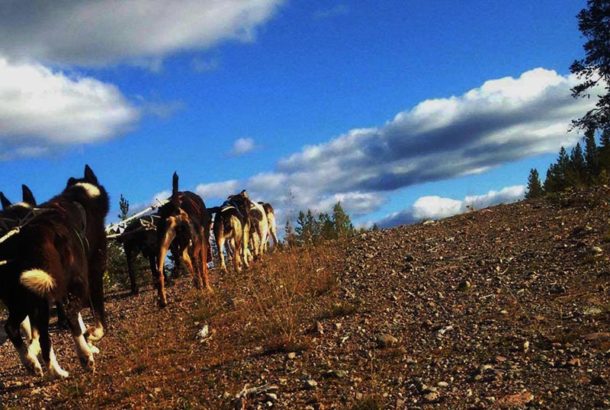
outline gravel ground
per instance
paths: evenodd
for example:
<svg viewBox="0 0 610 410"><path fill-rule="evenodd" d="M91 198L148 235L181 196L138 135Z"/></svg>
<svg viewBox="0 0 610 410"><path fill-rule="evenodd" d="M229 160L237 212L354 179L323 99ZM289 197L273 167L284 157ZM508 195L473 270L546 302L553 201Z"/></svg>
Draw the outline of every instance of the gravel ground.
<svg viewBox="0 0 610 410"><path fill-rule="evenodd" d="M52 333L60 362L72 375L64 382L41 380L26 374L9 342L0 347L0 402L6 408L235 408L362 408L610 408L610 188L601 188L552 198L493 207L438 221L371 232L306 251L277 252L243 275L212 273L216 293L199 297L188 279L181 279L169 290L172 300L167 309L158 310L152 289L134 297L112 292L108 299L110 329L100 344L96 374L86 373L78 364L67 332ZM246 387L262 387L235 398ZM286 262L290 256L308 263Z"/></svg>

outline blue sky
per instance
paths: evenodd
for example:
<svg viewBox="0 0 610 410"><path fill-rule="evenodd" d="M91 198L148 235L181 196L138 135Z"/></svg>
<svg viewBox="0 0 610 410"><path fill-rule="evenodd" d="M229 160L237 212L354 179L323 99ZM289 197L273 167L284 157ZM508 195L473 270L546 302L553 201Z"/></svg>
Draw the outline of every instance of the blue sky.
<svg viewBox="0 0 610 410"><path fill-rule="evenodd" d="M325 210L339 198L359 223L378 221L395 222L408 221L419 198L433 196L464 201L466 196L481 195L480 205L519 198L523 190L514 189L502 197L489 192L524 184L531 166L544 170L562 144L573 144L579 135L566 135L567 123L591 104L569 98L569 64L583 53L575 16L585 5L585 0L497 1L310 1L244 0L124 1L120 7L108 1L64 1L61 8L33 0L9 4L0 16L0 189L17 201L21 183L27 183L41 201L61 191L68 177L80 174L88 162L112 196L114 220L119 194L124 194L135 207L144 205L169 188L173 170L179 171L182 189L197 190L211 207L228 194L247 188L259 199L273 202L283 218L304 207ZM431 202L422 201L417 217L445 215Z"/></svg>

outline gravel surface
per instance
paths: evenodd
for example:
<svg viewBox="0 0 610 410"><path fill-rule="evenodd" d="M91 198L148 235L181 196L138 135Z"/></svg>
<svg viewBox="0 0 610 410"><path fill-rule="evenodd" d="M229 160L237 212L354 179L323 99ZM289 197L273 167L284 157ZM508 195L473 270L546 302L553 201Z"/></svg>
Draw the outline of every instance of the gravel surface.
<svg viewBox="0 0 610 410"><path fill-rule="evenodd" d="M155 294L149 288L136 297L112 292L107 300L110 326L107 336L100 342L95 375L80 369L67 331L52 333L60 363L72 374L69 380L61 382L38 379L25 373L10 342L0 347L0 403L9 408L96 408L291 408L295 409L364 408L610 408L610 188L600 188L546 199L499 206L438 221L366 233L342 242L332 242L314 249L275 253L243 275L211 273L216 293L200 296L188 279L179 279L170 290L171 305L161 311L156 307Z"/></svg>

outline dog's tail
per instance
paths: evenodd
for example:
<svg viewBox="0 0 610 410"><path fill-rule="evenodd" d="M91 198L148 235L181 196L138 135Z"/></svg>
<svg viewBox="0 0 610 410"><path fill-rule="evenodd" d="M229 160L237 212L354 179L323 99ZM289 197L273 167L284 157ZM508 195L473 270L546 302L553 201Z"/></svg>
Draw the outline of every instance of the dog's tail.
<svg viewBox="0 0 610 410"><path fill-rule="evenodd" d="M178 193L178 189L179 179L178 174L175 172L174 171L172 182L172 196L174 196Z"/></svg>
<svg viewBox="0 0 610 410"><path fill-rule="evenodd" d="M46 296L55 288L56 284L55 280L50 274L43 270L39 269L33 269L22 272L20 276L20 283L25 287L31 291L42 297Z"/></svg>

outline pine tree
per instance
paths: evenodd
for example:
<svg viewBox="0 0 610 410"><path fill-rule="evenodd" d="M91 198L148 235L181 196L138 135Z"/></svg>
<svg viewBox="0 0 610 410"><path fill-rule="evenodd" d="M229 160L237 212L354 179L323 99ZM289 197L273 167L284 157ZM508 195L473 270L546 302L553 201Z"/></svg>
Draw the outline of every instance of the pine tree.
<svg viewBox="0 0 610 410"><path fill-rule="evenodd" d="M595 108L591 109L582 117L573 121L574 126L584 130L601 131L610 124L610 13L610 0L587 0L587 7L578 14L578 27L582 34L587 40L583 47L585 51L585 58L576 61L571 65L570 71L583 81L572 89L573 97L589 98L591 94L597 95L601 94Z"/></svg>
<svg viewBox="0 0 610 410"><path fill-rule="evenodd" d="M602 130L600 141L599 154L599 162L600 172L604 169L608 171L610 170L610 126L609 126Z"/></svg>
<svg viewBox="0 0 610 410"><path fill-rule="evenodd" d="M287 219L284 229L284 240L286 244L290 247L294 246L296 243L295 232L293 227L290 221L290 219Z"/></svg>
<svg viewBox="0 0 610 410"><path fill-rule="evenodd" d="M337 238L336 228L333 222L330 217L327 213L322 213L318 215L318 220L317 222L319 226L320 232L320 238L323 240L331 240Z"/></svg>
<svg viewBox="0 0 610 410"><path fill-rule="evenodd" d="M119 220L124 220L128 217L129 207L129 202L121 193L119 201L119 206L120 212L118 216Z"/></svg>
<svg viewBox="0 0 610 410"><path fill-rule="evenodd" d="M587 180L587 167L583 152L580 143L577 143L575 147L571 151L569 159L569 163L565 174L567 187L576 187L584 185Z"/></svg>
<svg viewBox="0 0 610 410"><path fill-rule="evenodd" d="M564 147L561 147L557 161L549 167L544 184L544 192L559 192L564 190L568 187L567 180L567 175L570 171L571 164L567 152Z"/></svg>
<svg viewBox="0 0 610 410"><path fill-rule="evenodd" d="M333 208L332 218L338 238L342 238L350 236L353 234L354 229L349 216L342 207L340 202L337 202Z"/></svg>
<svg viewBox="0 0 610 410"><path fill-rule="evenodd" d="M303 211L299 211L299 213L297 217L295 230L298 243L303 244L307 244L311 239L311 235L310 228L307 224L306 217L305 213Z"/></svg>
<svg viewBox="0 0 610 410"><path fill-rule="evenodd" d="M537 169L533 168L530 172L528 179L527 191L525 197L528 199L540 197L545 193L542 187Z"/></svg>
<svg viewBox="0 0 610 410"><path fill-rule="evenodd" d="M585 149L585 153L584 153L586 164L586 171L588 179L587 181L589 185L592 185L595 181L600 171L600 160L599 162L600 151L596 145L595 136L595 132L592 130L587 130L584 137Z"/></svg>

